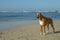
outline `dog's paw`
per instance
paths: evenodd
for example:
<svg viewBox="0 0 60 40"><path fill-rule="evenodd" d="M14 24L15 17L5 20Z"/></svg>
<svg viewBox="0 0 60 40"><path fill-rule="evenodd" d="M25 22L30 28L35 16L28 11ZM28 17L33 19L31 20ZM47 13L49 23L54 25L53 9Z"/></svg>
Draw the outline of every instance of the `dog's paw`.
<svg viewBox="0 0 60 40"><path fill-rule="evenodd" d="M39 34L42 35L42 33Z"/></svg>
<svg viewBox="0 0 60 40"><path fill-rule="evenodd" d="M43 33L43 35L46 35L46 33Z"/></svg>
<svg viewBox="0 0 60 40"><path fill-rule="evenodd" d="M49 31L46 31L47 34Z"/></svg>

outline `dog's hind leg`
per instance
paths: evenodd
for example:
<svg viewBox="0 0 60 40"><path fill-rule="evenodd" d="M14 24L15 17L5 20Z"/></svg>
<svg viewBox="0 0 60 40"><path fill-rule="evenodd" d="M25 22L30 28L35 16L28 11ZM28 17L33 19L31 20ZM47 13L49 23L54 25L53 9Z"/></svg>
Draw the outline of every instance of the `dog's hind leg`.
<svg viewBox="0 0 60 40"><path fill-rule="evenodd" d="M51 23L51 27L52 27L54 33L55 33L55 29L53 23Z"/></svg>
<svg viewBox="0 0 60 40"><path fill-rule="evenodd" d="M50 32L49 31L49 24L47 24L47 29L46 33Z"/></svg>

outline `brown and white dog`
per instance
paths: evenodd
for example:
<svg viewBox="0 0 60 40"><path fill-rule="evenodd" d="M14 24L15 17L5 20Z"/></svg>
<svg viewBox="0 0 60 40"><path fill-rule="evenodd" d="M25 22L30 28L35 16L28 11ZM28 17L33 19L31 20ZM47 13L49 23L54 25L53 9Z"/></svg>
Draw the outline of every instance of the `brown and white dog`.
<svg viewBox="0 0 60 40"><path fill-rule="evenodd" d="M46 29L47 27L49 32L49 24L50 24L52 28L54 33L55 33L55 29L53 24L53 20L49 17L44 17L39 11L37 14L37 18L39 19L40 27L40 34L42 34L43 33L44 36L47 32L46 33ZM44 30L43 29L44 27ZM44 31L44 33L43 32Z"/></svg>

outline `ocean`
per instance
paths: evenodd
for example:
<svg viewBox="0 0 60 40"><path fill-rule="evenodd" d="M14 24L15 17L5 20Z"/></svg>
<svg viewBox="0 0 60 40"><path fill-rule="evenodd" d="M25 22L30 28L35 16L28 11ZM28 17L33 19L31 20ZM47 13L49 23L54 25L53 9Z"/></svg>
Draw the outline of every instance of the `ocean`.
<svg viewBox="0 0 60 40"><path fill-rule="evenodd" d="M16 27L26 25L36 23L38 23L38 19L36 17L36 13L38 12L0 12L0 30L6 30ZM52 18L53 20L57 20L60 19L60 13L58 12L41 12L44 16L48 16Z"/></svg>
<svg viewBox="0 0 60 40"><path fill-rule="evenodd" d="M38 12L0 12L0 21L4 21L15 20L36 20L36 13ZM41 13L45 16L48 16L52 18L53 19L60 19L60 13L52 12L43 12Z"/></svg>

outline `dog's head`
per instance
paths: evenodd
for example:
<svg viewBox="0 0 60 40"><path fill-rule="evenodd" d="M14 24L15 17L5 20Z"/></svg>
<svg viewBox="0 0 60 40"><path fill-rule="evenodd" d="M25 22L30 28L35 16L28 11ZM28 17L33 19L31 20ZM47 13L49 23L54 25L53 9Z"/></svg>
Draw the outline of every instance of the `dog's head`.
<svg viewBox="0 0 60 40"><path fill-rule="evenodd" d="M41 18L42 16L42 15L39 11L37 14L37 18Z"/></svg>

